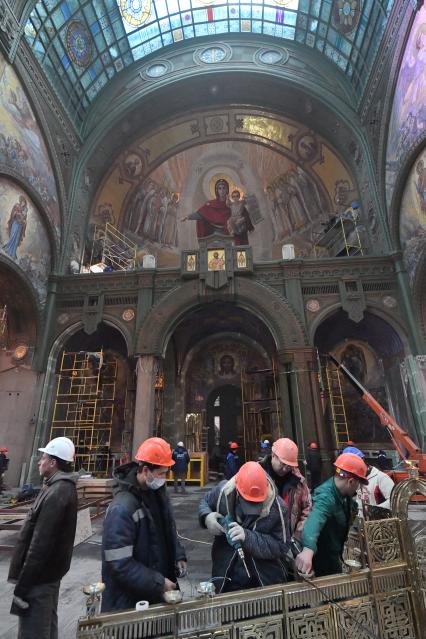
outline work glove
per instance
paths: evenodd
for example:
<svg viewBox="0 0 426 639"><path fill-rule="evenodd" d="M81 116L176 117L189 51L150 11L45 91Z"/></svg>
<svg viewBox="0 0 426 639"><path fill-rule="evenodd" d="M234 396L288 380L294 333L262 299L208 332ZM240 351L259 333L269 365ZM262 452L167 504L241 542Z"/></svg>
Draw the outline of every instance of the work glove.
<svg viewBox="0 0 426 639"><path fill-rule="evenodd" d="M221 514L217 512L211 512L206 516L205 520L205 524L210 533L216 536L222 535L225 531L223 527L219 524L218 519L222 518Z"/></svg>
<svg viewBox="0 0 426 639"><path fill-rule="evenodd" d="M187 574L187 562L184 560L180 560L178 561L177 562L177 575L180 579L181 578L185 577Z"/></svg>
<svg viewBox="0 0 426 639"><path fill-rule="evenodd" d="M238 542L242 543L245 539L246 535L244 528L239 524L236 522L232 522L229 526L228 535L232 543Z"/></svg>
<svg viewBox="0 0 426 639"><path fill-rule="evenodd" d="M28 609L29 607L29 603L25 601L21 598L15 595L13 597L13 604L23 611Z"/></svg>

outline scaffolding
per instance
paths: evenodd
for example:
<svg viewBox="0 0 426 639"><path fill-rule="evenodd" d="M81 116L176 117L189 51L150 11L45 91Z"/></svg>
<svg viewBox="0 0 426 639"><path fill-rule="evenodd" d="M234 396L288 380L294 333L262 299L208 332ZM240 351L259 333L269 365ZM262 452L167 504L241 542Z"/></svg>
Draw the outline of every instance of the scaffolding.
<svg viewBox="0 0 426 639"><path fill-rule="evenodd" d="M163 427L164 394L164 376L162 371L159 366L155 375L154 390L155 395L154 402L154 419L153 436L158 437L162 437Z"/></svg>
<svg viewBox="0 0 426 639"><path fill-rule="evenodd" d="M329 224L327 229L317 240L314 245L314 252L316 257L320 254L319 248L327 249L331 255L336 256L344 255L349 256L363 255L363 250L358 229L358 214L357 209L350 207L344 213L336 215L333 221Z"/></svg>
<svg viewBox="0 0 426 639"><path fill-rule="evenodd" d="M0 306L0 346L6 347L7 345L7 307L5 304L4 306Z"/></svg>
<svg viewBox="0 0 426 639"><path fill-rule="evenodd" d="M277 439L282 436L281 429L281 415L278 378L274 363L272 361L272 368L265 369L241 370L242 413L243 421L243 434L245 461L256 459L260 441L265 438L272 439Z"/></svg>
<svg viewBox="0 0 426 639"><path fill-rule="evenodd" d="M76 453L76 469L83 468L96 476L107 476L110 462L110 446L115 397L117 370L117 361L109 356L105 357L103 351L95 352L63 352L58 376L55 402L50 437L66 436L74 442Z"/></svg>
<svg viewBox="0 0 426 639"><path fill-rule="evenodd" d="M193 413L187 413L185 419L185 444L189 452L206 452L208 444L208 433L207 426L206 411L202 410L201 412Z"/></svg>
<svg viewBox="0 0 426 639"><path fill-rule="evenodd" d="M122 270L126 270L136 269L137 244L131 241L115 227L108 223L106 223L105 227L95 226L92 247L90 262L90 271L95 272L101 272L109 270L115 271Z"/></svg>
<svg viewBox="0 0 426 639"><path fill-rule="evenodd" d="M350 439L349 434L342 385L342 381L341 374L338 368L327 358L320 361L322 371L325 373L325 382L324 386L329 402L330 415L336 444L336 450L340 450Z"/></svg>

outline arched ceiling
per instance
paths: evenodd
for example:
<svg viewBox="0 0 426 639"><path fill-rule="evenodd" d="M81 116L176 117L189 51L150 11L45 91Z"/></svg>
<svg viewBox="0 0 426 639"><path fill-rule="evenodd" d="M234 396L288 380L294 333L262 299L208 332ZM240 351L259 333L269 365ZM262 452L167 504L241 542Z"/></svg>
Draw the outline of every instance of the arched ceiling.
<svg viewBox="0 0 426 639"><path fill-rule="evenodd" d="M262 35L280 40L299 43L331 60L352 84L357 93L361 94L366 84L387 23L393 0L239 0L232 2L215 0L39 0L31 12L25 27L25 36L44 70L61 97L71 116L80 123L99 93L117 74L137 61L166 47L185 40L202 37L239 33ZM223 49L212 46L204 52L204 64L226 62ZM265 56L277 53L265 51Z"/></svg>

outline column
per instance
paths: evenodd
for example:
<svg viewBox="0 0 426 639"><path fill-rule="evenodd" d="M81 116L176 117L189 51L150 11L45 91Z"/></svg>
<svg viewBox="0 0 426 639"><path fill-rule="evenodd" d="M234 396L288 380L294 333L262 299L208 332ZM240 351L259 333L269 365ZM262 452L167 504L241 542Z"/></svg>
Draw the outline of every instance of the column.
<svg viewBox="0 0 426 639"><path fill-rule="evenodd" d="M153 427L155 400L155 374L156 370L155 361L155 356L151 355L139 356L136 367L137 380L135 406L132 453L134 457L141 443L146 439L151 436Z"/></svg>

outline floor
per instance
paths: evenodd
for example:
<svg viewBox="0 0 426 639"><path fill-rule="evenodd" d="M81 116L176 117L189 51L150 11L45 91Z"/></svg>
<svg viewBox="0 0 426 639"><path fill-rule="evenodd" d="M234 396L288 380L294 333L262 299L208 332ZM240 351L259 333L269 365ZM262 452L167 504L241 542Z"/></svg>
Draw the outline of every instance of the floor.
<svg viewBox="0 0 426 639"><path fill-rule="evenodd" d="M85 542L75 548L70 571L62 580L58 613L59 617L60 639L75 639L77 619L85 614L85 597L82 591L83 585L101 580L101 545L103 518L93 521L93 535ZM198 582L208 579L211 575L210 549L211 538L207 531L199 527L197 515L199 499L207 489L189 488L186 495L176 494L169 488L169 493L175 513L178 533L182 538L188 557L188 578L180 580L180 586L184 594L184 598L190 598ZM13 587L6 582L11 552L4 551L0 553L0 639L17 639L17 618L9 614ZM0 531L0 544L13 543L13 538L9 532Z"/></svg>

